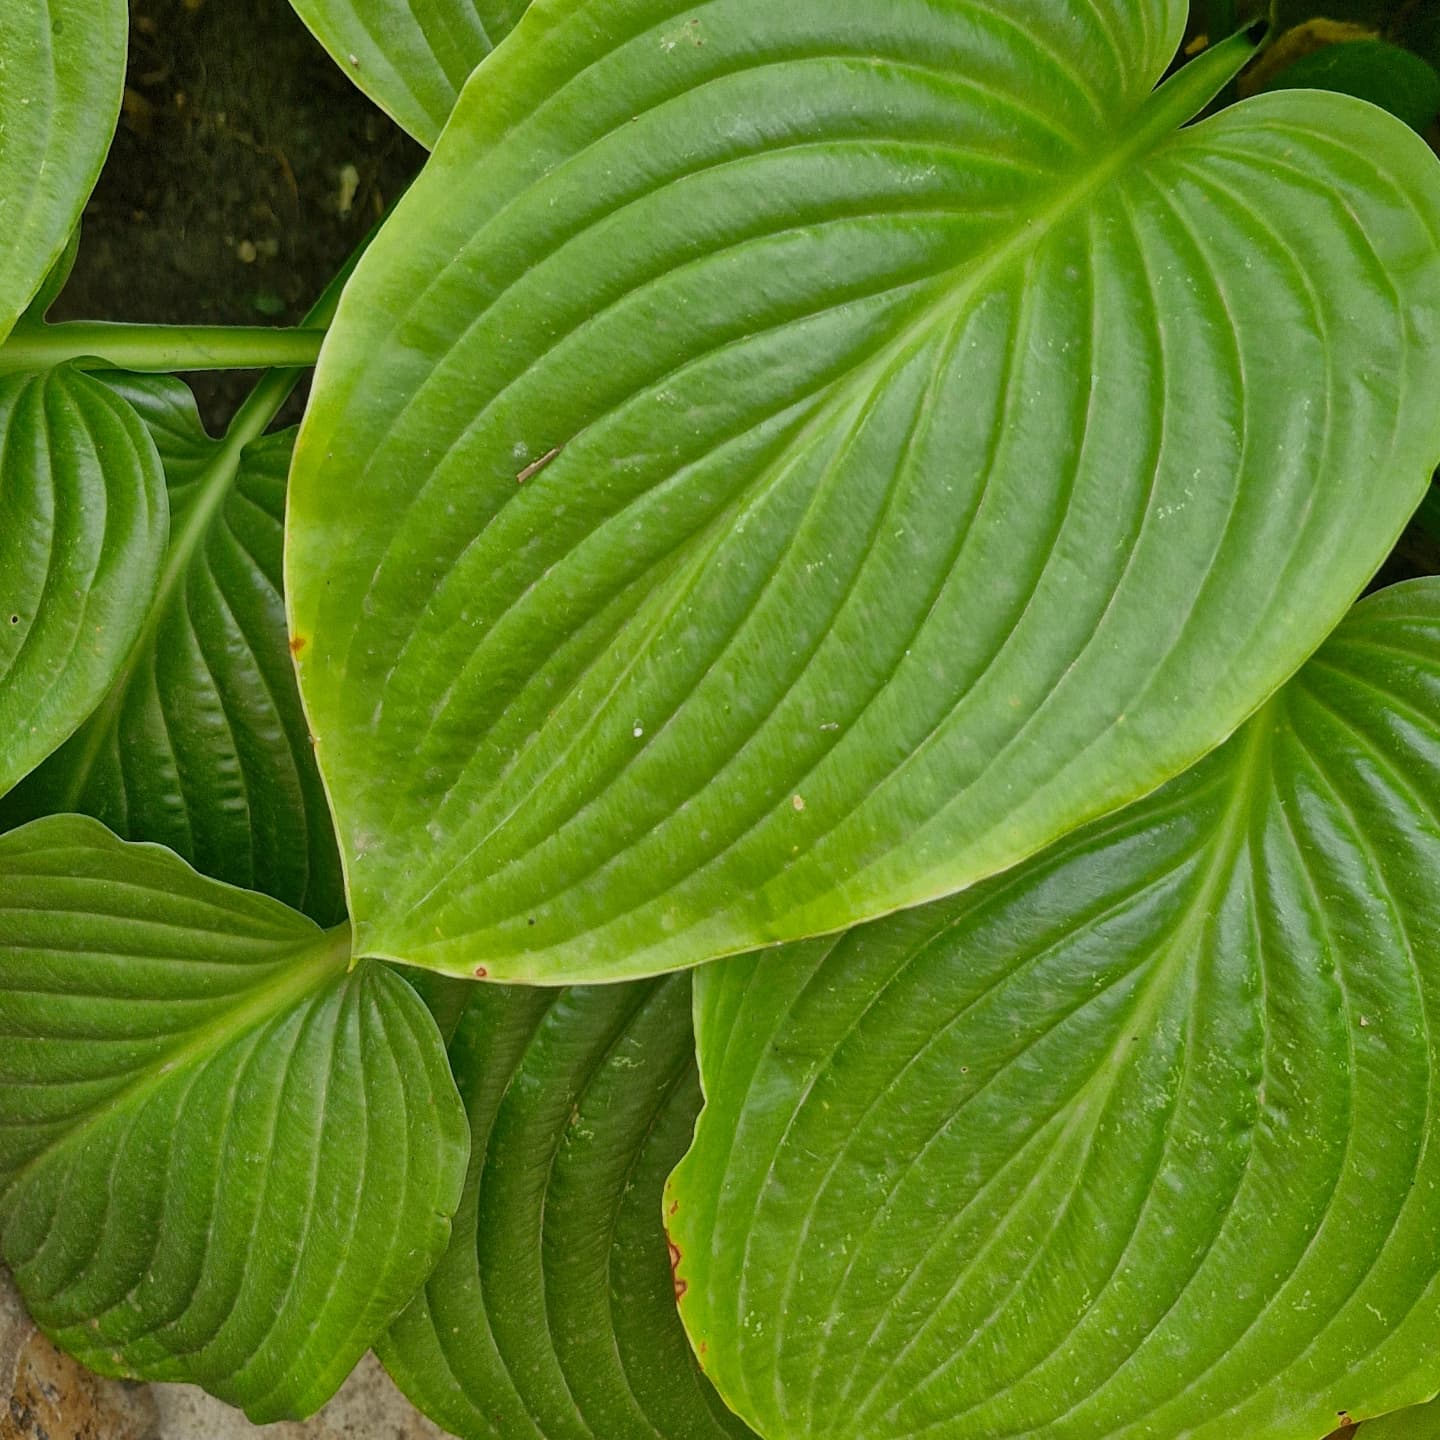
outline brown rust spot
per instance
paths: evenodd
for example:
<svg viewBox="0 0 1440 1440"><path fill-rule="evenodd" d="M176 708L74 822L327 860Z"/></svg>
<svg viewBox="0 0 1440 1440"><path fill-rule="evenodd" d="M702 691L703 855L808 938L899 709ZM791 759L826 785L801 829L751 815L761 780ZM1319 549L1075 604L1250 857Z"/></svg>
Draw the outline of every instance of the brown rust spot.
<svg viewBox="0 0 1440 1440"><path fill-rule="evenodd" d="M292 655L297 656L305 649L308 643L307 637L300 635L296 635L290 640L289 645Z"/></svg>
<svg viewBox="0 0 1440 1440"><path fill-rule="evenodd" d="M679 1267L683 1258L681 1250L666 1231L666 1242L669 1253L676 1303L680 1302L688 1289L688 1282L679 1275Z"/></svg>
<svg viewBox="0 0 1440 1440"><path fill-rule="evenodd" d="M489 974L487 967L479 966L474 971L475 978L480 979L487 979Z"/></svg>

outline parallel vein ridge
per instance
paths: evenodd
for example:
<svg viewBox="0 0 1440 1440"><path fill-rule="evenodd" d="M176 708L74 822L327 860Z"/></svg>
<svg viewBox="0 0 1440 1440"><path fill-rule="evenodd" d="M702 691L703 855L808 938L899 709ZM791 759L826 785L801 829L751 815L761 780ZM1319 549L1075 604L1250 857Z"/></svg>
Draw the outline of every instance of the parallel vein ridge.
<svg viewBox="0 0 1440 1440"><path fill-rule="evenodd" d="M74 737L0 804L0 826L13 826L50 813L79 812L94 816L123 838L164 844L211 877L271 895L328 926L343 916L343 889L333 832L297 690L288 642L281 580L284 509L293 431L267 436L235 454L205 433L189 390L177 381L152 377L108 377L108 383L138 410L157 445L167 481L172 517L171 563L181 567L171 588L157 599L115 685ZM199 511L204 530L192 535L191 520Z"/></svg>
<svg viewBox="0 0 1440 1440"><path fill-rule="evenodd" d="M1113 1440L1172 1435L1299 1440L1430 1397L1439 1384L1440 1274L1432 1241L1440 1218L1440 1159L1429 1141L1440 1090L1440 915L1432 879L1440 859L1440 582L1421 580L1365 600L1303 671L1232 741L1178 781L965 896L855 930L840 941L727 961L697 976L697 1032L707 1103L694 1146L669 1183L673 1233L685 1256L682 1314L723 1396L767 1437Z"/></svg>
<svg viewBox="0 0 1440 1440"><path fill-rule="evenodd" d="M450 1248L426 1286L378 1348L386 1365L413 1402L452 1433L470 1440L737 1440L751 1433L724 1408L695 1364L675 1314L674 1283L659 1209L664 1178L688 1144L698 1103L687 977L656 982L558 991L482 987L467 1007L449 1052L470 1115L472 1164Z"/></svg>
<svg viewBox="0 0 1440 1440"><path fill-rule="evenodd" d="M91 819L62 815L0 836L0 1253L35 1320L66 1350L103 1374L197 1383L263 1421L308 1414L326 1400L407 1301L446 1244L467 1156L464 1119L434 1023L409 986L373 961L351 969L348 928L326 932L273 900L205 879L160 846L124 844Z"/></svg>
<svg viewBox="0 0 1440 1440"><path fill-rule="evenodd" d="M647 974L848 925L959 890L1164 782L1225 738L1318 644L1374 572L1439 458L1440 193L1432 154L1401 126L1336 96L1272 95L1181 130L1249 51L1234 40L1150 89L1173 54L1185 8L1168 0L985 1L539 1L475 76L420 182L361 267L341 309L297 450L286 563L303 690L336 813L361 950L443 970L549 983Z"/></svg>

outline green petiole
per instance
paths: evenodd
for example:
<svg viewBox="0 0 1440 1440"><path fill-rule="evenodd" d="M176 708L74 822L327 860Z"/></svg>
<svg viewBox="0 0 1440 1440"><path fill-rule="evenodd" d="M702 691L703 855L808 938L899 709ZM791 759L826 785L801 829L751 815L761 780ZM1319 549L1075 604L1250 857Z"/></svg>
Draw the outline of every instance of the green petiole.
<svg viewBox="0 0 1440 1440"><path fill-rule="evenodd" d="M56 324L26 323L17 326L0 346L0 372L48 368L69 361L85 367L161 373L231 369L309 368L315 364L326 332L323 326L308 325L300 328L126 324L103 322L68 322Z"/></svg>

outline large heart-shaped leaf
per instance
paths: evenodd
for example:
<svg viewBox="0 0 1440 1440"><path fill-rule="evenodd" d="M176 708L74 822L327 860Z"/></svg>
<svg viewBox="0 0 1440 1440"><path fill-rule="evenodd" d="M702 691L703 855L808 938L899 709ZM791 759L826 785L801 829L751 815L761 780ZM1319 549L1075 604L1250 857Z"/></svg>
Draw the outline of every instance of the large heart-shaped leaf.
<svg viewBox="0 0 1440 1440"><path fill-rule="evenodd" d="M361 951L465 973L550 981L642 974L835 928L957 890L1163 782L1226 737L1338 622L1418 502L1440 450L1440 168L1423 142L1390 117L1343 96L1266 95L1177 132L1250 51L1243 37L1209 51L1152 94L1182 28L1179 0L786 0L573 0L536 5L474 77L426 170L347 288L297 450L286 564L302 686L341 833Z"/></svg>
<svg viewBox="0 0 1440 1440"><path fill-rule="evenodd" d="M99 703L118 674L145 621L158 583L169 531L164 478L154 442L130 405L97 381L67 366L42 376L0 375L0 796L68 738Z"/></svg>
<svg viewBox="0 0 1440 1440"><path fill-rule="evenodd" d="M295 10L353 82L427 148L434 145L469 74L514 27L530 0L290 0Z"/></svg>
<svg viewBox="0 0 1440 1440"><path fill-rule="evenodd" d="M1315 1440L1343 1423L1426 1399L1440 1380L1440 1152L1432 1142L1440 1075L1440 579L1402 586L1362 603L1312 662L1223 749L1151 797L963 896L828 940L722 963L697 975L696 1025L707 1108L670 1191L686 1322L722 1394L766 1437L921 1437Z"/></svg>
<svg viewBox="0 0 1440 1440"><path fill-rule="evenodd" d="M473 1134L470 1170L450 1247L428 1284L378 1348L383 1360L415 1404L465 1440L721 1440L751 1433L724 1408L695 1365L678 1320L660 1208L664 1178L688 1144L699 1102L691 1027L689 979L684 976L626 986L555 991L484 988L467 1007L449 1050Z"/></svg>
<svg viewBox="0 0 1440 1440"><path fill-rule="evenodd" d="M0 340L7 335L62 254L97 177L118 119L125 76L128 8L124 0L6 0L0 20Z"/></svg>
<svg viewBox="0 0 1440 1440"><path fill-rule="evenodd" d="M60 1345L103 1374L195 1381L261 1420L307 1413L322 1403L411 1296L445 1246L468 1155L464 1116L433 1021L408 985L373 961L351 970L348 930L325 931L274 901L204 879L162 848L122 844L91 819L56 816L0 838L0 1260L10 1266L32 1315Z"/></svg>
<svg viewBox="0 0 1440 1440"><path fill-rule="evenodd" d="M281 589L284 502L293 431L240 445L207 436L187 386L161 377L113 377L108 381L141 414L157 445L168 483L174 533L162 591L151 607L145 631L104 703L61 750L0 804L0 825L11 826L51 812L79 811L95 816L124 838L164 843L209 876L274 896L328 924L343 914L343 890L333 832L294 678Z"/></svg>

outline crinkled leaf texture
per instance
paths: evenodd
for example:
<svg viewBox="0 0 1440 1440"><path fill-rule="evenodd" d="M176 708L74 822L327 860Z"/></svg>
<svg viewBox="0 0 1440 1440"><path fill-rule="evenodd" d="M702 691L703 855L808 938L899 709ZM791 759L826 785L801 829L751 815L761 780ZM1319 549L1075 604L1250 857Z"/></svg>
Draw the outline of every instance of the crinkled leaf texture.
<svg viewBox="0 0 1440 1440"><path fill-rule="evenodd" d="M126 64L128 8L124 0L4 0L0 7L0 339L7 335L62 255L98 175L119 115Z"/></svg>
<svg viewBox="0 0 1440 1440"><path fill-rule="evenodd" d="M68 366L40 375L0 375L0 796L66 740L94 709L114 681L143 626L158 584L168 537L168 510L161 461L149 432L125 400L94 379Z"/></svg>
<svg viewBox="0 0 1440 1440"><path fill-rule="evenodd" d="M1432 1141L1440 1087L1440 580L1425 580L1363 601L1308 666L1225 747L1157 793L964 896L823 941L708 967L696 976L696 1025L706 1109L669 1191L687 1327L722 1395L769 1440L1170 1437L1314 1440L1340 1425L1428 1398L1440 1379L1440 1152Z"/></svg>
<svg viewBox="0 0 1440 1440"><path fill-rule="evenodd" d="M353 82L427 148L434 145L470 73L515 26L529 0L290 0L295 10Z"/></svg>
<svg viewBox="0 0 1440 1440"><path fill-rule="evenodd" d="M736 1440L751 1433L725 1409L696 1367L677 1317L660 1207L664 1178L688 1144L698 1103L688 976L652 982L554 991L484 986L467 1006L449 1054L469 1113L473 1141L470 1169L450 1248L425 1288L378 1348L383 1360L412 1401L444 1427L469 1440Z"/></svg>
<svg viewBox="0 0 1440 1440"><path fill-rule="evenodd" d="M77 811L97 817L122 838L165 844L208 876L271 895L329 925L343 916L343 888L334 836L294 678L281 587L284 503L293 432L269 435L242 448L206 434L187 386L163 377L105 377L145 420L164 464L172 518L172 539L161 592L104 703L65 746L0 804L0 826L9 827L49 813Z"/></svg>
<svg viewBox="0 0 1440 1440"><path fill-rule="evenodd" d="M100 1373L196 1382L263 1421L317 1409L409 1299L445 1246L468 1155L464 1116L433 1020L408 985L374 961L349 970L348 932L327 931L271 900L204 879L162 848L122 843L89 818L57 816L0 838L0 1259L11 1268L31 1314L59 1344Z"/></svg>
<svg viewBox="0 0 1440 1440"><path fill-rule="evenodd" d="M1243 37L1214 48L1151 93L1182 32L1181 0L708 0L539 0L469 85L427 169L359 267L324 352L292 479L286 572L303 692L339 827L361 953L544 983L639 975L822 932L957 891L1164 782L1227 737L1339 622L1420 499L1440 450L1440 170L1426 145L1392 118L1343 96L1265 95L1178 131L1250 52Z"/></svg>

